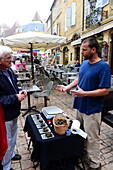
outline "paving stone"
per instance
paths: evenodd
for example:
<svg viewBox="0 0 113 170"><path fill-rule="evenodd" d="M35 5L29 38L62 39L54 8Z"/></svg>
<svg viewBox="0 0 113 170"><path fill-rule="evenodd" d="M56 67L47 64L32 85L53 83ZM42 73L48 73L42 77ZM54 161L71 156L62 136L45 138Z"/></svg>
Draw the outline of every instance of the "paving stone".
<svg viewBox="0 0 113 170"><path fill-rule="evenodd" d="M106 170L113 170L113 163L109 163L111 164L105 165Z"/></svg>
<svg viewBox="0 0 113 170"><path fill-rule="evenodd" d="M25 170L29 168L33 168L33 163L29 160L24 160L26 161L21 161L21 164L22 170Z"/></svg>

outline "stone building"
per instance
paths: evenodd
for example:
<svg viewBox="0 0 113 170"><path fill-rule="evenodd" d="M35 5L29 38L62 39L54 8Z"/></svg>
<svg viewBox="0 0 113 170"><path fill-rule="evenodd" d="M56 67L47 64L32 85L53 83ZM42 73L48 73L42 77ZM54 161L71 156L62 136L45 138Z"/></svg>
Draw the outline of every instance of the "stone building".
<svg viewBox="0 0 113 170"><path fill-rule="evenodd" d="M82 62L81 49L81 43L84 39L92 36L96 37L99 43L99 56L105 60L110 66L113 74L113 43L113 0L78 0L80 1L74 0L54 0L51 9L52 22L51 26L52 34L60 35L63 36L67 37L67 44L64 46L57 47L51 51L54 53L60 52L60 63L65 64L73 64L74 60L78 59L81 63Z"/></svg>
<svg viewBox="0 0 113 170"><path fill-rule="evenodd" d="M80 50L81 46L81 42L82 26L82 17L83 1L81 0L80 1L74 0L54 0L54 1L51 7L52 21L52 34L55 34L67 37L67 44L63 46L58 47L52 51L54 52L55 50L57 55L57 52L60 52L60 62L65 65L66 64L73 64L74 60L81 60Z"/></svg>

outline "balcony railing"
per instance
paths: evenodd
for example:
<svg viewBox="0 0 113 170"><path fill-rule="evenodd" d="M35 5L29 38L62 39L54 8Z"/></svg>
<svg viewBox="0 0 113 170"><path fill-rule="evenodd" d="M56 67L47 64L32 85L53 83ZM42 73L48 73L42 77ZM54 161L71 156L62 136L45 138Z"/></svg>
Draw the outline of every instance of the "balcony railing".
<svg viewBox="0 0 113 170"><path fill-rule="evenodd" d="M86 28L92 27L90 26L97 24L95 23L99 23L102 19L102 9L103 8L99 7L95 9L94 10L90 15L86 16Z"/></svg>

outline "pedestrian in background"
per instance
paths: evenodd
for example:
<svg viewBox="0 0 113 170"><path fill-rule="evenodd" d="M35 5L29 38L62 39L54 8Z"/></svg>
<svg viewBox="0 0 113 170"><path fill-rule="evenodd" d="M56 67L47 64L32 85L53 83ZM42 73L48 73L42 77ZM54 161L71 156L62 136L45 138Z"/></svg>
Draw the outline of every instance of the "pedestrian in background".
<svg viewBox="0 0 113 170"><path fill-rule="evenodd" d="M0 104L0 138L1 136L0 145L0 170L3 170L2 160L4 155L5 155L5 153L8 147L7 142L6 129L5 125L4 116L3 109L1 103Z"/></svg>
<svg viewBox="0 0 113 170"><path fill-rule="evenodd" d="M38 58L37 57L36 55L34 62L36 64L40 65L40 62Z"/></svg>
<svg viewBox="0 0 113 170"><path fill-rule="evenodd" d="M7 136L8 148L2 160L3 170L10 170L11 160L19 160L21 159L21 155L17 154L15 156L14 152L14 148L16 143L17 131L17 119L20 114L20 110L21 100L22 102L25 98L27 94L27 92L23 90L19 92L19 90L17 84L17 80L15 75L11 68L12 58L12 49L6 46L0 46L0 101L2 105L4 113L5 124L6 128Z"/></svg>
<svg viewBox="0 0 113 170"><path fill-rule="evenodd" d="M76 119L79 120L83 129L88 135L87 139L86 140L86 147L87 155L86 155L89 161L88 168L90 170L99 170L100 168L100 150L99 146L100 144L100 140L99 136L100 136L101 115L103 104L104 96L108 94L110 89L111 81L111 71L107 63L98 57L98 53L99 45L96 39L94 38L89 38L85 40L84 40L82 44L82 50L81 54L83 55L84 59L83 63L81 65L78 78L68 85L67 86L59 85L58 86L57 90L64 92L65 91L77 86L76 90L71 90L70 92L75 96L74 100L74 104L73 106L76 110L77 108L76 115Z"/></svg>

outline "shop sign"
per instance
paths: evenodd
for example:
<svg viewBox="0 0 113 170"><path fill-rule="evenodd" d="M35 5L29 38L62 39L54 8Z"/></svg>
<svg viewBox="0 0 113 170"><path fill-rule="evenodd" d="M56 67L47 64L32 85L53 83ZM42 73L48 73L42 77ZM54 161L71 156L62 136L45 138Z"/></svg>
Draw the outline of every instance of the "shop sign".
<svg viewBox="0 0 113 170"><path fill-rule="evenodd" d="M102 49L101 58L105 61L109 60L108 59L108 45L106 41L105 40L102 44Z"/></svg>

